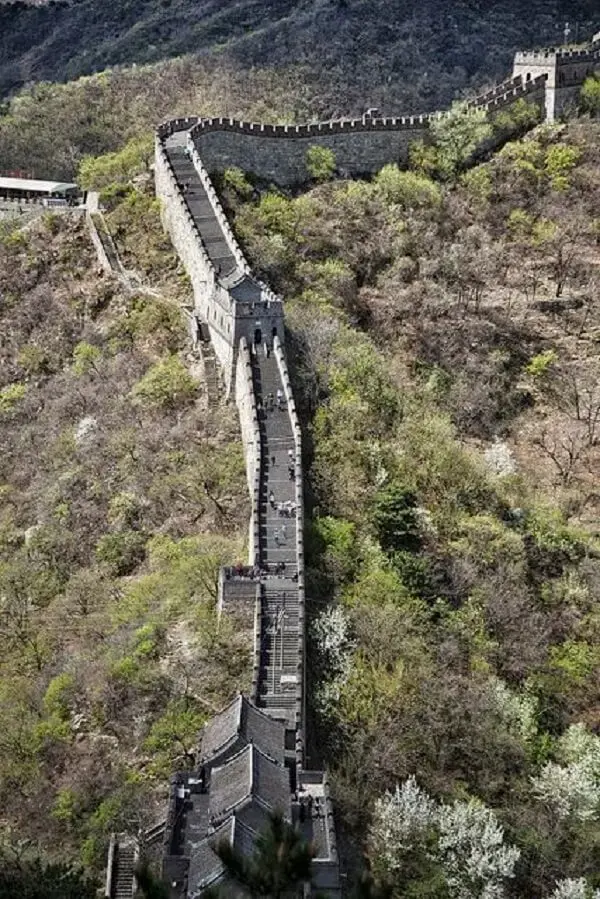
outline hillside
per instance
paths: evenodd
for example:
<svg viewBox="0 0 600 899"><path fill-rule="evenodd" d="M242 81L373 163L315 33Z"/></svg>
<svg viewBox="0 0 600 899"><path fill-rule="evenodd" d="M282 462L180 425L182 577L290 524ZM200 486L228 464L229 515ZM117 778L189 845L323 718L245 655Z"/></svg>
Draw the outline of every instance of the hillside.
<svg viewBox="0 0 600 899"><path fill-rule="evenodd" d="M325 183L294 199L270 193L243 200L250 192L239 176L227 175L224 188L239 235L259 271L286 298L297 395L303 401L313 514L309 534L313 652L311 708L316 709L314 752L323 753L336 781L335 803L352 847L345 864L354 865L356 842L366 851L376 876L402 896L479 896L487 877L502 897L576 896L552 891L562 878L597 877L600 788L598 579L600 575L597 474L600 457L599 437L597 208L600 186L599 125L575 122L568 126L540 127L528 139L509 144L489 162L442 186L421 173L387 167L370 183ZM498 845L518 859L501 874L457 871L454 887L444 887L453 869L436 840L455 846L457 829L484 825L503 825ZM472 833L474 858L484 849Z"/></svg>
<svg viewBox="0 0 600 899"><path fill-rule="evenodd" d="M24 838L39 843L52 855L77 857L90 868L101 870L109 829L153 824L160 815L169 774L186 760L200 723L248 683L252 634L223 620L217 633L215 607L218 566L242 559L249 512L243 459L234 409L221 405L210 408L189 346L179 304L187 299L187 286L163 237L153 196L140 189L116 208L111 219L115 233L126 233L132 243L122 248L126 264L151 280L154 294L130 292L99 270L84 221L78 214L44 215L17 231L13 222L0 223L0 313L2 332L0 391L0 792L2 845Z"/></svg>
<svg viewBox="0 0 600 899"><path fill-rule="evenodd" d="M212 62L225 61L234 68L303 66L320 93L321 109L328 116L362 111L365 106L377 105L389 114L422 111L447 105L460 92L506 75L516 48L562 41L565 21L571 22L572 38L583 40L590 35L596 10L595 0L531 0L502 0L493 4L463 0L450 0L441 5L435 0L258 0L201 0L131 0L112 4L99 0L74 0L34 6L19 2L0 6L0 97L31 81L64 81L116 65L145 64L188 53L199 53Z"/></svg>

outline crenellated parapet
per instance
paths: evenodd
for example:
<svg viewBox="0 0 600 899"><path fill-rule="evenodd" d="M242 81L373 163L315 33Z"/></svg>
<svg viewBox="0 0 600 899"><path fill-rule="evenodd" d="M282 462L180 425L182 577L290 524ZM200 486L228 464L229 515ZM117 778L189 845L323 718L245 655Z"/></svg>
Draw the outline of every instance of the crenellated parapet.
<svg viewBox="0 0 600 899"><path fill-rule="evenodd" d="M595 35L588 45L581 47L550 47L537 50L516 52L514 60L513 75L526 81L542 75L546 76L545 101L545 113L547 121L552 121L566 113L577 104L581 87L587 77L595 73L600 66L600 46L599 35Z"/></svg>

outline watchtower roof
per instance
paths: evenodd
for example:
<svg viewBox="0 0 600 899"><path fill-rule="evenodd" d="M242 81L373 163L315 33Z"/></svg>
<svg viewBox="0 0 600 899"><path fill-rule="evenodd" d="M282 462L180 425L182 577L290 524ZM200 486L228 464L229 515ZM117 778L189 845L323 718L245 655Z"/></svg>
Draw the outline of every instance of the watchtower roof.
<svg viewBox="0 0 600 899"><path fill-rule="evenodd" d="M212 770L209 800L209 817L213 822L221 820L249 802L255 801L263 808L270 810L280 810L289 818L290 798L290 781L287 769L271 760L255 746L249 744L224 764Z"/></svg>
<svg viewBox="0 0 600 899"><path fill-rule="evenodd" d="M240 694L233 702L206 724L201 734L200 749L200 761L206 763L239 740L246 744L255 744L266 756L282 765L284 761L285 729L283 723L270 717L251 704L247 698Z"/></svg>

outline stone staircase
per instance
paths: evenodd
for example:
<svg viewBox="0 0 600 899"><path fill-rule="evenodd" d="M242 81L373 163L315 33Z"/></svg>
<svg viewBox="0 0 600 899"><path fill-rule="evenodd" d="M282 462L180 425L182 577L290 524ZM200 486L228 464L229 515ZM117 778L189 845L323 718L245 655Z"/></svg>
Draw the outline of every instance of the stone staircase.
<svg viewBox="0 0 600 899"><path fill-rule="evenodd" d="M116 840L112 873L109 893L110 899L133 899L136 887L135 874L138 852L136 843L130 838L119 836Z"/></svg>
<svg viewBox="0 0 600 899"><path fill-rule="evenodd" d="M289 467L295 457L295 444L291 423L285 402L278 408L276 391L283 389L275 354L266 357L260 348L252 353L252 370L255 395L262 408L259 418L261 445L261 486L259 510L260 522L260 557L262 565L272 570L278 565L285 564L285 571L279 576L271 576L261 587L261 659L257 703L275 717L285 719L289 727L296 727L295 719L298 678L302 676L299 666L299 603L297 582L294 577L297 571L296 517L281 517L277 507L279 503L296 502L295 480L290 477ZM270 501L270 494L274 494L274 505Z"/></svg>

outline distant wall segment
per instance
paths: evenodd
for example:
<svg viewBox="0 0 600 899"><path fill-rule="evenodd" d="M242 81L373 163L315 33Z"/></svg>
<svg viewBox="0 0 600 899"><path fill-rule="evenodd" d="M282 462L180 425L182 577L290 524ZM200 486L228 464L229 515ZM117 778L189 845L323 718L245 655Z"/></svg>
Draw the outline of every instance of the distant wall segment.
<svg viewBox="0 0 600 899"><path fill-rule="evenodd" d="M342 176L353 177L375 174L388 162L407 163L411 144L419 140L427 141L431 123L444 113L419 116L353 119L294 126L265 125L224 118L199 119L190 130L190 140L206 172L222 171L230 167L237 167L259 178L286 187L302 184L307 181L306 154L309 148L316 145L331 149L335 155L338 171ZM516 76L468 103L472 109L484 108L492 113L510 105L520 98L525 98L544 106L545 72L540 72L540 78L523 79Z"/></svg>

